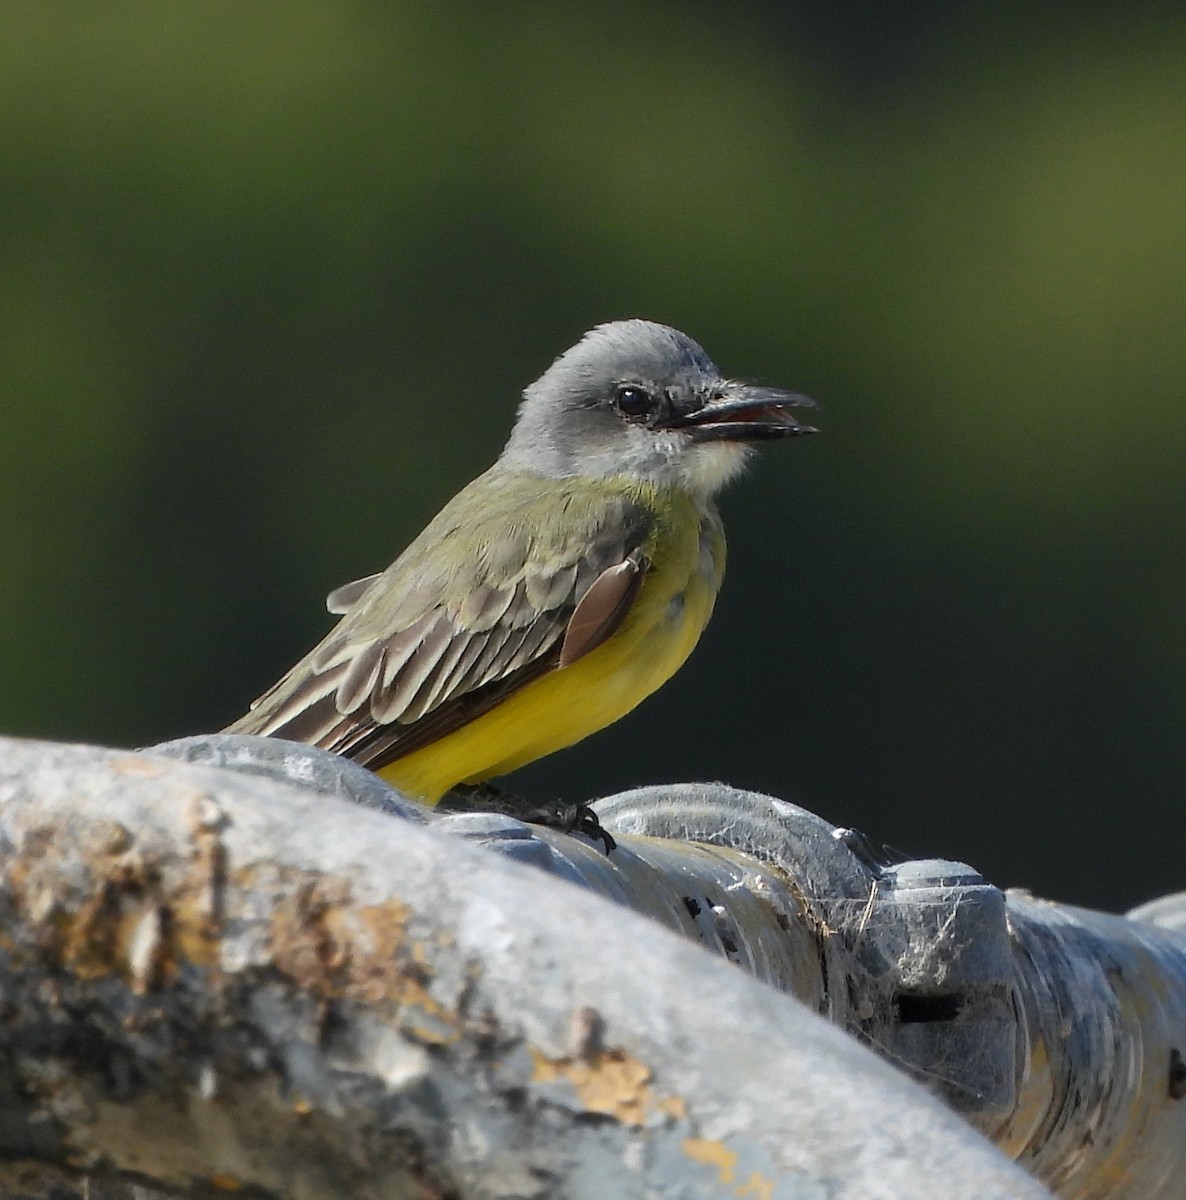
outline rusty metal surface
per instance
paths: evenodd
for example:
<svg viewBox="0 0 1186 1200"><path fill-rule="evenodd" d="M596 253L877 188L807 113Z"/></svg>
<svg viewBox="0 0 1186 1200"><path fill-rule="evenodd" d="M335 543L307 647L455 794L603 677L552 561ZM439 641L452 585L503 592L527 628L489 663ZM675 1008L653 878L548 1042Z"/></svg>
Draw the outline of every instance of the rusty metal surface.
<svg viewBox="0 0 1186 1200"><path fill-rule="evenodd" d="M1007 897L964 864L925 860L890 864L862 840L785 801L716 784L685 784L639 789L595 803L602 821L619 842L608 858L595 843L490 813L430 818L434 827L632 908L821 1012L943 1099L1066 1200L1159 1200L1186 1195L1186 1032L1186 900L1181 894L1152 902L1124 918L1039 902L1017 892ZM262 744L232 748L287 778L310 773L303 757L322 754L306 747ZM225 756L220 735L190 739L186 754ZM332 778L334 759L315 767Z"/></svg>
<svg viewBox="0 0 1186 1200"><path fill-rule="evenodd" d="M0 1155L65 1164L97 1175L121 1171L178 1193L242 1190L296 1197L718 1197L1035 1197L1044 1193L944 1107L795 1001L620 906L427 827L264 778L113 751L0 741L0 930L5 1019L0 1025Z"/></svg>

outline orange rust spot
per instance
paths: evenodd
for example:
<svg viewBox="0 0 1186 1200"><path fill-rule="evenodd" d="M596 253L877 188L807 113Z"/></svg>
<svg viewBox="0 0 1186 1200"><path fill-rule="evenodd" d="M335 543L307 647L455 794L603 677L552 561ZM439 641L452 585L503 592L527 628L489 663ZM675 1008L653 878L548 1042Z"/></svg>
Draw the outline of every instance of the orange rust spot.
<svg viewBox="0 0 1186 1200"><path fill-rule="evenodd" d="M293 1101L292 1109L295 1114L301 1116L307 1116L313 1112L313 1105L306 1099L301 1098Z"/></svg>
<svg viewBox="0 0 1186 1200"><path fill-rule="evenodd" d="M349 890L345 884L331 880L305 880L290 893L279 897L271 915L270 930L270 946L276 966L304 989L340 995L340 978L350 963L349 948L334 935L332 915L336 908L349 903Z"/></svg>
<svg viewBox="0 0 1186 1200"><path fill-rule="evenodd" d="M107 883L84 900L74 914L59 914L54 924L61 940L60 950L63 962L83 979L92 979L113 973L115 969L115 932L119 914L115 890Z"/></svg>
<svg viewBox="0 0 1186 1200"><path fill-rule="evenodd" d="M185 892L175 893L170 904L152 872L143 874L124 870L114 872L71 914L57 915L63 962L85 979L116 973L128 978L141 994L172 979L181 960L207 966L215 960L216 949L204 914L194 914Z"/></svg>
<svg viewBox="0 0 1186 1200"><path fill-rule="evenodd" d="M169 764L146 756L130 756L122 758L114 758L109 760L110 769L121 774L136 775L148 778L159 778L169 770Z"/></svg>
<svg viewBox="0 0 1186 1200"><path fill-rule="evenodd" d="M208 861L198 855L192 869L184 880L172 890L162 910L165 916L165 948L162 958L162 973L166 979L172 979L181 961L205 967L216 966L219 960L219 939L222 931L220 905L212 902L212 895L221 893L222 883Z"/></svg>
<svg viewBox="0 0 1186 1200"><path fill-rule="evenodd" d="M237 1191L242 1189L242 1182L233 1176L225 1174L217 1174L210 1177L210 1183L217 1189L227 1191Z"/></svg>
<svg viewBox="0 0 1186 1200"><path fill-rule="evenodd" d="M120 976L142 995L171 984L183 962L211 969L211 986L219 983L225 905L244 893L262 894L272 901L267 938L275 965L295 983L321 1001L342 998L390 1012L394 1007L408 1035L431 1044L447 1044L460 1037L461 1015L433 996L435 946L409 934L410 907L396 900L355 907L351 883L270 865L230 869L218 822L198 811L186 857L155 850L115 823L96 827L81 855L88 874L63 887L54 829L29 829L17 856L5 865L8 892L37 937L37 949L84 979ZM131 769L142 770L144 760L130 759Z"/></svg>
<svg viewBox="0 0 1186 1200"><path fill-rule="evenodd" d="M718 1168L720 1183L732 1183L736 1177L736 1166L739 1156L735 1151L729 1150L722 1142L698 1138L688 1138L683 1141L682 1148L685 1154L694 1161L709 1166Z"/></svg>
<svg viewBox="0 0 1186 1200"><path fill-rule="evenodd" d="M144 921L157 910L148 893L152 890L145 880L121 870L100 883L95 891L81 903L73 914L59 913L57 922L62 960L81 978L92 979L117 973L134 980L139 987L146 987L160 969L162 956L159 944L147 947L147 961L133 967L134 944Z"/></svg>
<svg viewBox="0 0 1186 1200"><path fill-rule="evenodd" d="M737 1187L735 1191L739 1197L752 1197L756 1200L773 1200L774 1192L774 1181L754 1171L746 1183Z"/></svg>
<svg viewBox="0 0 1186 1200"><path fill-rule="evenodd" d="M210 888L205 870L197 881L173 860L162 860L139 845L133 833L117 822L95 822L77 856L88 874L80 879L72 871L68 888L61 881L63 865L50 830L30 829L7 872L7 883L14 900L38 935L39 945L84 980L116 975L126 979L142 994L171 980L181 959L205 965L214 960L208 917L190 903L192 895ZM130 759L137 771L144 760Z"/></svg>
<svg viewBox="0 0 1186 1200"><path fill-rule="evenodd" d="M422 1040L438 1044L456 1040L460 1017L437 1002L429 990L433 977L429 949L408 936L409 906L396 900L374 905L354 906L347 883L309 878L289 888L279 899L272 915L269 942L275 964L303 989L323 999L346 998L368 1006L397 1005L403 1011L405 1027Z"/></svg>
<svg viewBox="0 0 1186 1200"><path fill-rule="evenodd" d="M686 1105L679 1097L658 1097L650 1086L651 1070L647 1065L617 1049L592 1051L581 1059L565 1058L551 1059L531 1047L534 1068L533 1083L548 1083L564 1080L570 1083L587 1111L611 1116L625 1124L642 1127L654 1112L677 1119L686 1115Z"/></svg>
<svg viewBox="0 0 1186 1200"><path fill-rule="evenodd" d="M390 999L421 1005L436 1013L441 1011L425 988L433 978L429 955L424 947L409 937L407 926L410 915L409 907L396 899L382 904L362 906L351 911L331 913L327 921L337 936L350 942L352 967L350 989L352 997L366 1004Z"/></svg>
<svg viewBox="0 0 1186 1200"><path fill-rule="evenodd" d="M721 1142L702 1138L687 1138L682 1143L682 1149L687 1156L694 1161L717 1169L720 1184L736 1184L731 1190L742 1200L773 1200L775 1181L757 1172L752 1172L745 1182L737 1182L737 1166L739 1155Z"/></svg>

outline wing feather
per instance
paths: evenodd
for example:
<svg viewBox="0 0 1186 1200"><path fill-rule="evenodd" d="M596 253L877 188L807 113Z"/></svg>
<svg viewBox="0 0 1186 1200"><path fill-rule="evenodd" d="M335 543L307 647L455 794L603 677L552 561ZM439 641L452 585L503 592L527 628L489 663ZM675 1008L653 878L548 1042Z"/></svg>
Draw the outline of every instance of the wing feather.
<svg viewBox="0 0 1186 1200"><path fill-rule="evenodd" d="M382 677L386 648L382 642L371 641L356 648L353 658L344 662L345 669L336 691L336 704L339 712L346 715L355 712L369 697L377 681Z"/></svg>
<svg viewBox="0 0 1186 1200"><path fill-rule="evenodd" d="M568 666L601 644L619 624L637 596L644 574L641 552L636 550L620 562L602 571L582 595L567 625L559 659L559 667Z"/></svg>
<svg viewBox="0 0 1186 1200"><path fill-rule="evenodd" d="M442 611L419 640L400 669L372 703L372 717L381 724L397 720L406 722L414 718L407 717L407 711L422 684L426 681L457 634L456 628Z"/></svg>
<svg viewBox="0 0 1186 1200"><path fill-rule="evenodd" d="M343 753L375 770L454 730L544 673L569 665L604 641L629 612L649 566L647 554L654 521L649 511L628 496L571 495L580 483L529 479L510 496L484 497L476 520L472 503L460 517L450 514L455 499L380 579L358 580L330 594L347 609L338 626L230 730L294 738ZM524 522L524 504L539 503L542 489L560 490L549 502L564 505L567 513L585 512L584 525L556 530L554 522ZM541 526L533 540L524 530Z"/></svg>
<svg viewBox="0 0 1186 1200"><path fill-rule="evenodd" d="M329 593L326 599L326 607L328 612L335 615L343 615L352 607L375 580L380 577L377 573L350 582L335 589Z"/></svg>
<svg viewBox="0 0 1186 1200"><path fill-rule="evenodd" d="M456 667L470 645L471 639L454 636L418 689L412 701L405 707L400 719L405 723L413 722L432 710L446 693L446 689Z"/></svg>
<svg viewBox="0 0 1186 1200"><path fill-rule="evenodd" d="M454 695L459 696L473 690L480 684L480 677L477 671L477 664L485 649L486 641L486 634L476 634L467 639L458 639L464 642L464 648L455 666L442 680L441 695Z"/></svg>

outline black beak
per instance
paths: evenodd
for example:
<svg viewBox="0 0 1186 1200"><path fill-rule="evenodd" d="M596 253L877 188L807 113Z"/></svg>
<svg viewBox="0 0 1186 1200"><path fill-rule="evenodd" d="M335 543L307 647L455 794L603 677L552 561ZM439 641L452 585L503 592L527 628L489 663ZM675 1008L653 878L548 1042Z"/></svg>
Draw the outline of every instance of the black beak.
<svg viewBox="0 0 1186 1200"><path fill-rule="evenodd" d="M816 428L801 422L794 417L790 410L803 407L815 407L815 402L808 397L778 389L739 384L734 384L696 410L675 414L663 424L669 428L686 429L696 441L731 441L746 442L793 437L819 432Z"/></svg>

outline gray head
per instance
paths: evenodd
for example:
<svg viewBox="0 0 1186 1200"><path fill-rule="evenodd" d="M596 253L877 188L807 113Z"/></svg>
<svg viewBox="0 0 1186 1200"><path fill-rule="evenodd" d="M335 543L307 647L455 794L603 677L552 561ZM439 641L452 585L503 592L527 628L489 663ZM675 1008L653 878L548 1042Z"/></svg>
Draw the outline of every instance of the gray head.
<svg viewBox="0 0 1186 1200"><path fill-rule="evenodd" d="M793 418L789 409L813 403L805 397L726 379L697 343L678 330L646 320L635 319L602 324L589 331L525 391L517 422L500 461L549 476L627 476L710 495L741 468L753 442L815 432Z"/></svg>

